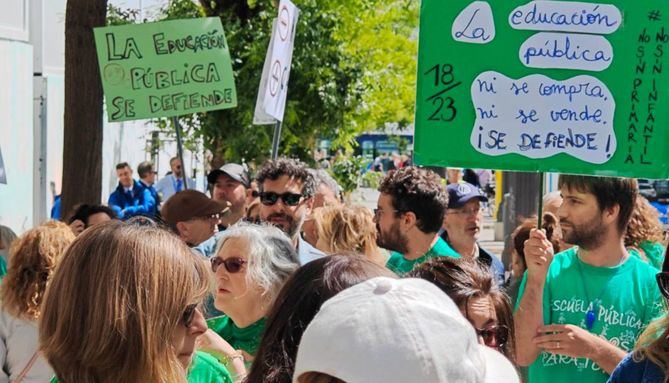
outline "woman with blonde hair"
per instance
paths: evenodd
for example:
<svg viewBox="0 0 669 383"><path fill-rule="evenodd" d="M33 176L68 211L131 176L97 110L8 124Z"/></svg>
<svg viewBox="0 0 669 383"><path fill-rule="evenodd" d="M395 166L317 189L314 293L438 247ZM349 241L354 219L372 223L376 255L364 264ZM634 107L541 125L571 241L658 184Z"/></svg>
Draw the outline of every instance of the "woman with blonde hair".
<svg viewBox="0 0 669 383"><path fill-rule="evenodd" d="M376 227L374 223L374 214L368 209L361 206L330 206L317 209L314 213L318 234L317 248L327 254L338 253L360 253L379 265L385 266L386 260L376 244Z"/></svg>
<svg viewBox="0 0 669 383"><path fill-rule="evenodd" d="M667 383L669 379L669 315L666 312L664 316L650 323L637 340L637 344L634 351L627 355L618 365L610 376L609 383L641 382L646 383ZM665 255L661 272L656 275L658 286L665 299L665 304L669 298L669 259L669 247L668 245ZM651 304L660 302L648 302Z"/></svg>
<svg viewBox="0 0 669 383"><path fill-rule="evenodd" d="M659 219L659 213L644 197L638 196L636 200L636 204L629 223L627 229L624 241L629 253L649 263L658 270L662 268L663 260L662 254L664 249L661 243L663 240L664 234L662 226Z"/></svg>
<svg viewBox="0 0 669 383"><path fill-rule="evenodd" d="M77 237L67 251L53 277L45 295L39 329L41 349L55 371L58 381L63 383L112 382L231 382L229 374L213 357L195 351L196 340L206 329L206 323L199 306L211 287L211 278L206 262L193 253L183 242L167 231L157 227L130 222L110 221L90 228Z"/></svg>
<svg viewBox="0 0 669 383"><path fill-rule="evenodd" d="M55 221L49 221L43 225L28 231L16 240L10 248L8 273L4 279L0 293L3 308L0 312L0 360L2 367L0 374L0 382L46 382L52 377L53 371L46 361L38 352L38 334L37 321L40 316L40 308L46 288L56 267L60 261L66 249L75 238L67 224Z"/></svg>

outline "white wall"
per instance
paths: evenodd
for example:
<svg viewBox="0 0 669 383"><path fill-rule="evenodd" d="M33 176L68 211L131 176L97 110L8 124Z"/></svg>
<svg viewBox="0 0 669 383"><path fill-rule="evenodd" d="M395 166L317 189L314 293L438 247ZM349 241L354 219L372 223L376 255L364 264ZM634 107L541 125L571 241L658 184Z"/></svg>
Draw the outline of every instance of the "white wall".
<svg viewBox="0 0 669 383"><path fill-rule="evenodd" d="M33 224L33 173L34 169L33 152L33 79L32 67L33 53L32 46L25 42L3 40L0 34L0 84L0 144L7 176L7 185L0 185L0 224L8 226L18 233L30 228Z"/></svg>

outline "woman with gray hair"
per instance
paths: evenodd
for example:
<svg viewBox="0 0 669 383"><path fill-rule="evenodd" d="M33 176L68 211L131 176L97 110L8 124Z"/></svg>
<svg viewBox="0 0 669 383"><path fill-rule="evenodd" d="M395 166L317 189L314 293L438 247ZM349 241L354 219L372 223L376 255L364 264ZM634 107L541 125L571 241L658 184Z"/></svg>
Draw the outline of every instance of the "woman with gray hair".
<svg viewBox="0 0 669 383"><path fill-rule="evenodd" d="M266 225L258 225L241 222L227 229L219 239L215 254L211 259L211 264L217 283L214 306L227 315L208 320L209 331L205 336L200 348L216 356L233 371L237 371L238 379L240 374L239 362L243 361L248 368L257 350L265 327L265 317L275 297L288 277L299 267L298 257L289 239L280 229ZM215 333L228 343L221 342Z"/></svg>

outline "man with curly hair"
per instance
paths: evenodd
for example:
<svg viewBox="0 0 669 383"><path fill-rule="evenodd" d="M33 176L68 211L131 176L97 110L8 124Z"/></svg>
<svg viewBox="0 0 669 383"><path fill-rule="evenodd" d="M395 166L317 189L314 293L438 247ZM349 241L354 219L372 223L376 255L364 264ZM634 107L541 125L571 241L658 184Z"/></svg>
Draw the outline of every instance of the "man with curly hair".
<svg viewBox="0 0 669 383"><path fill-rule="evenodd" d="M312 175L305 164L298 160L283 157L266 162L257 174L256 178L259 186L261 206L260 211L260 219L282 229L291 238L299 256L300 263L304 264L310 261L324 256L324 254L312 246L301 237L300 231L306 217L311 213L316 186Z"/></svg>
<svg viewBox="0 0 669 383"><path fill-rule="evenodd" d="M448 196L441 184L441 179L435 172L411 166L389 172L379 187L380 194L375 211L375 219L377 231L377 245L392 252L386 266L392 271L401 276L412 270L415 266L432 258L442 256L449 256L455 258L461 257L437 235L441 227L445 210L448 205Z"/></svg>

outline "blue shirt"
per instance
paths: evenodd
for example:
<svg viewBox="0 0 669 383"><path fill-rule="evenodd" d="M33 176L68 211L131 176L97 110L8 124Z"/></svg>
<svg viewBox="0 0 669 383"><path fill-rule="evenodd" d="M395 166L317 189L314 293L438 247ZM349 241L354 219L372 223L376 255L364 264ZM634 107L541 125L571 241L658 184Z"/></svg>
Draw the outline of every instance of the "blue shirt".
<svg viewBox="0 0 669 383"><path fill-rule="evenodd" d="M634 353L630 353L621 361L611 375L607 383L626 383L630 382L639 383L660 383L664 382L665 375L659 367L648 359L644 357L640 362L635 361L633 357Z"/></svg>

